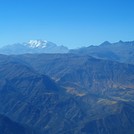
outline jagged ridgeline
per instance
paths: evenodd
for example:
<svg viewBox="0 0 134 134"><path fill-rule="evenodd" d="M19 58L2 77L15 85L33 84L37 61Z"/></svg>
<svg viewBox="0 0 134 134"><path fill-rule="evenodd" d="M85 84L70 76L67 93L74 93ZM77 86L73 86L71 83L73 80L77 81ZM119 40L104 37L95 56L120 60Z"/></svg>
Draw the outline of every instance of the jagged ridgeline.
<svg viewBox="0 0 134 134"><path fill-rule="evenodd" d="M88 47L84 47L79 49L70 50L71 53L75 53L85 55L85 54L87 55L94 56L92 57L103 59L116 61L125 63L134 64L134 41L125 41L127 42L120 41L115 43L111 43L107 41L106 41L101 44L97 46L93 46L93 45Z"/></svg>

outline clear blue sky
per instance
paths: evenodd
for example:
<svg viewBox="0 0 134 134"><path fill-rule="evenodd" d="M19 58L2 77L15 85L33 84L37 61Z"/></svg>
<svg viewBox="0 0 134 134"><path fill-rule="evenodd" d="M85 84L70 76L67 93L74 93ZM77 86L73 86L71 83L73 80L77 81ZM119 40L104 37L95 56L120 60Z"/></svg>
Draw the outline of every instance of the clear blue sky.
<svg viewBox="0 0 134 134"><path fill-rule="evenodd" d="M99 44L106 40L113 42L120 40L134 40L134 0L0 0L0 45L13 44L11 43L23 42L27 41L31 39L43 39L51 41L56 43L60 45L64 45L73 48L82 46L95 45Z"/></svg>

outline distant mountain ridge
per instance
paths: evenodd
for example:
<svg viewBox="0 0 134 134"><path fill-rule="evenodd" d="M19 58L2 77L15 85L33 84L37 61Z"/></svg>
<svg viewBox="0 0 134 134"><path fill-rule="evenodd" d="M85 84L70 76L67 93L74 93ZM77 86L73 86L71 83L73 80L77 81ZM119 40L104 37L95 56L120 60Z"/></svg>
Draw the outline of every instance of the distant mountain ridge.
<svg viewBox="0 0 134 134"><path fill-rule="evenodd" d="M18 54L33 53L67 53L69 51L67 47L63 46L59 46L52 42L44 40L30 40L29 42L19 43L14 44L5 46L1 48L0 49L0 53L3 54L9 54L7 55L14 54Z"/></svg>
<svg viewBox="0 0 134 134"><path fill-rule="evenodd" d="M14 44L2 47L1 49L0 47L0 54L4 54L8 55L15 54L15 55L20 54L24 54L29 53L33 54L40 53L44 53L48 54L55 53L71 53L83 55L88 55L96 58L110 60L121 62L125 63L134 64L134 41L125 41L125 42L120 40L119 42L111 43L108 41L106 41L101 44L97 46L93 46L93 45L87 47L83 47L78 49L68 49L67 47L63 46L59 46L52 42L44 40L31 40L27 42Z"/></svg>
<svg viewBox="0 0 134 134"><path fill-rule="evenodd" d="M87 47L85 47L77 49L70 50L70 53L73 53L83 55L89 55L94 57L97 58L103 59L116 61L125 63L134 64L134 41L129 41L123 42L125 41L120 41L115 43L111 43L107 41L104 42L98 46L92 46L94 45Z"/></svg>
<svg viewBox="0 0 134 134"><path fill-rule="evenodd" d="M67 47L63 46L56 45L55 43L49 41L43 40L31 40L27 42L14 44L2 47L1 49L0 47L0 54L4 54L9 55L14 54L12 55L31 53L31 54L42 53L71 53L83 55L88 55L96 58L110 60L121 62L125 63L134 64L134 41L125 41L125 42L120 40L119 42L111 43L108 41L106 41L101 44L97 46L92 45L87 47L83 47L78 49L68 49Z"/></svg>

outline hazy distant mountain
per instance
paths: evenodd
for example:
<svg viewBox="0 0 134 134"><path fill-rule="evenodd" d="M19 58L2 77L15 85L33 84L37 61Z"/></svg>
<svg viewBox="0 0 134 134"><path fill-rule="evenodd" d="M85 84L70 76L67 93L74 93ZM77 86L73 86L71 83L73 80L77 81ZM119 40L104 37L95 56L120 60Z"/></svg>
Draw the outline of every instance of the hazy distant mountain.
<svg viewBox="0 0 134 134"><path fill-rule="evenodd" d="M39 130L46 134L116 134L134 134L134 115L133 117L134 109L134 66L106 60L96 59L89 56L82 55L68 54L24 54L26 55L8 56L0 55L0 113L4 114L14 120L20 123Z"/></svg>
<svg viewBox="0 0 134 134"><path fill-rule="evenodd" d="M32 53L67 53L69 51L67 47L62 46L58 46L54 43L48 41L40 40L30 40L29 42L25 43L19 43L6 46L5 46L1 48L0 49L0 53L3 54L17 54Z"/></svg>
<svg viewBox="0 0 134 134"><path fill-rule="evenodd" d="M71 50L70 52L72 53L83 54L87 54L97 58L106 59L113 60L117 61L122 62L133 64L134 64L134 41L126 42L120 41L115 43L111 43L107 41L103 43L98 46L91 46L78 49Z"/></svg>

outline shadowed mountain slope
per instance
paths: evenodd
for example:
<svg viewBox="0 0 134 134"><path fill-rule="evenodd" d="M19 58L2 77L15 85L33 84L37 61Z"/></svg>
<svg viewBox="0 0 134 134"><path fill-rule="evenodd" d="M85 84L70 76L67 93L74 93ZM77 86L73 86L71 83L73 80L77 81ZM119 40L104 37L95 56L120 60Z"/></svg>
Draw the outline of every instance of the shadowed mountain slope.
<svg viewBox="0 0 134 134"><path fill-rule="evenodd" d="M21 125L20 124L13 121L6 117L7 116L0 115L0 134L38 134L36 133L31 129L25 126Z"/></svg>
<svg viewBox="0 0 134 134"><path fill-rule="evenodd" d="M58 54L50 55L46 55L40 54L42 55L26 55L20 56L20 59L24 60L26 62L31 66L37 71L43 74L45 74L49 76L54 79L57 83L65 87L75 88L78 90L89 92L93 91L98 93L106 91L110 88L119 88L117 89L124 88L133 88L134 76L134 66L129 64L123 64L116 62L105 60L96 59L89 56L83 56L71 54L66 54L62 55Z"/></svg>
<svg viewBox="0 0 134 134"><path fill-rule="evenodd" d="M0 113L1 113L20 123L39 130L44 134L109 134L127 134L125 133L132 134L134 131L134 120L133 116L134 110L134 66L132 65L115 62L104 60L96 59L89 56L83 56L71 54L33 54L35 55L25 54L27 55L9 56L0 55L0 84Z"/></svg>

